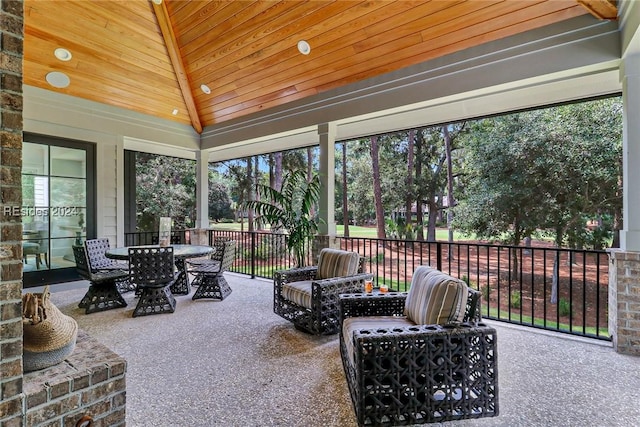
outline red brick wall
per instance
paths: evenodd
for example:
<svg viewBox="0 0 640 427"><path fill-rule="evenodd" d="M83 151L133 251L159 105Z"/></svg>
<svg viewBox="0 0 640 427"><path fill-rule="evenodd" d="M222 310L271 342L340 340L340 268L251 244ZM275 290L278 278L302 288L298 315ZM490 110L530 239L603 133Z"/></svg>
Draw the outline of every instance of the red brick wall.
<svg viewBox="0 0 640 427"><path fill-rule="evenodd" d="M23 402L21 295L22 291L22 270L21 221L20 217L5 215L5 208L21 205L22 122L22 67L23 45L23 0L2 0L0 4L0 424L4 427L22 426L23 422L22 406Z"/></svg>

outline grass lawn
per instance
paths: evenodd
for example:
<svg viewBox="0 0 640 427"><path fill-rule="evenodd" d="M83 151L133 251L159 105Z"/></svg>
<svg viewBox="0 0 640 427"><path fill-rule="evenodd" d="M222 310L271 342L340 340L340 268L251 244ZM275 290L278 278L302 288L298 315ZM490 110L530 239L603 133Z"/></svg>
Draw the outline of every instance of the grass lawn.
<svg viewBox="0 0 640 427"><path fill-rule="evenodd" d="M361 238L377 238L377 231L375 227L349 226L349 231L350 237ZM212 223L211 228L219 230L241 231L241 223ZM443 241L448 241L448 230L443 228L438 228L436 231L436 240ZM454 240L469 240L469 237L458 232L454 232ZM340 236L344 235L344 225L336 225L336 234ZM245 232L247 229L247 224L245 224Z"/></svg>

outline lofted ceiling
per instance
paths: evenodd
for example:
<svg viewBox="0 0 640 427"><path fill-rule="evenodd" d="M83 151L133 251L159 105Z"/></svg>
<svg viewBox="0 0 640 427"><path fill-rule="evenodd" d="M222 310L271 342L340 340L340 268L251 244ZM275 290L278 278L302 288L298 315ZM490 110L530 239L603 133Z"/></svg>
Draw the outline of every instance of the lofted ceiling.
<svg viewBox="0 0 640 427"><path fill-rule="evenodd" d="M204 128L406 67L461 50L589 13L602 18L615 18L615 5L607 0L543 0L495 1L484 0L384 1L248 1L180 1L176 0L74 1L25 0L24 77L25 84L139 112L192 126L199 134ZM46 80L47 73L64 72L71 82L66 88L54 88ZM62 46L73 55L67 62L57 59L53 52ZM300 40L306 40L312 49L307 56L299 52L296 46ZM204 93L200 85L206 85L211 93Z"/></svg>

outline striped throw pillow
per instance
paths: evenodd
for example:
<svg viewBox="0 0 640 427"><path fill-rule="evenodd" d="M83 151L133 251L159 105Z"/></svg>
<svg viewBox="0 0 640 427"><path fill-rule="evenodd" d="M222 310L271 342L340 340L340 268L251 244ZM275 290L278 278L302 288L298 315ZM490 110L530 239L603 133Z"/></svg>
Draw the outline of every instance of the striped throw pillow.
<svg viewBox="0 0 640 427"><path fill-rule="evenodd" d="M346 251L328 248L325 248L321 250L318 263L318 268L316 276L316 280L355 275L357 273L359 261L359 254L355 252Z"/></svg>
<svg viewBox="0 0 640 427"><path fill-rule="evenodd" d="M412 321L418 324L436 324L443 325L450 322L461 322L464 317L468 295L468 288L465 282L450 276L428 266L420 266L415 270L410 289L405 304L404 314Z"/></svg>

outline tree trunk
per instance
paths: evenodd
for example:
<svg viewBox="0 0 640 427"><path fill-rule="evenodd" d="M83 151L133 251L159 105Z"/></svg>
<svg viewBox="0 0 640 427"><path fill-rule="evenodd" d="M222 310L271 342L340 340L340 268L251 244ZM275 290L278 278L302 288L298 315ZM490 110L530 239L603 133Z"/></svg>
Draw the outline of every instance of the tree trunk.
<svg viewBox="0 0 640 427"><path fill-rule="evenodd" d="M271 153L267 156L269 157L268 161L269 165L269 185L271 188L275 188L275 182L274 165L274 161L275 161L274 157L274 153Z"/></svg>
<svg viewBox="0 0 640 427"><path fill-rule="evenodd" d="M554 258L553 270L552 275L552 285L550 299L551 304L558 304L559 282L560 253L559 249L561 245L562 239L562 228L558 227L556 230L556 247L558 249Z"/></svg>
<svg viewBox="0 0 640 427"><path fill-rule="evenodd" d="M424 200L422 187L419 184L416 189L415 199L416 207L416 224L417 226L416 241L424 241L424 224L423 201ZM422 146L423 138L415 138L415 149L416 153L415 160L415 182L421 182L422 176Z"/></svg>
<svg viewBox="0 0 640 427"><path fill-rule="evenodd" d="M386 238L384 219L384 212L382 202L382 195L380 179L379 158L378 136L371 136L371 153L374 194L374 201L376 218L377 236L380 240Z"/></svg>
<svg viewBox="0 0 640 427"><path fill-rule="evenodd" d="M278 152L274 154L275 160L275 171L274 175L275 175L273 188L279 191L281 190L283 177L283 152Z"/></svg>
<svg viewBox="0 0 640 427"><path fill-rule="evenodd" d="M253 163L251 157L246 157L247 167L247 175L249 179L248 197L247 198L249 202L255 200L254 193L255 189L253 183L254 183L253 178ZM248 227L248 231L250 232L254 231L254 213L252 209L248 209L247 217Z"/></svg>
<svg viewBox="0 0 640 427"><path fill-rule="evenodd" d="M343 214L344 236L349 238L349 213L348 208L347 185L347 154L346 156L347 148L347 143L345 142L343 143L342 158L342 200Z"/></svg>
<svg viewBox="0 0 640 427"><path fill-rule="evenodd" d="M309 183L312 179L313 175L313 152L311 147L307 147L307 180Z"/></svg>
<svg viewBox="0 0 640 427"><path fill-rule="evenodd" d="M436 226L438 215L438 210L439 212L438 206L434 198L428 201L429 213L427 232L427 241L432 242L436 241Z"/></svg>
<svg viewBox="0 0 640 427"><path fill-rule="evenodd" d="M455 201L453 193L452 146L452 139L447 125L442 127L445 144L445 149L447 169L447 217L448 239L449 244L448 259L450 261L454 259L454 256L451 243L453 242L453 230L452 226L453 216L453 206L455 205Z"/></svg>
<svg viewBox="0 0 640 427"><path fill-rule="evenodd" d="M413 187L414 183L413 179L414 169L414 148L415 130L410 130L408 134L407 161L406 191L405 212L405 224L408 231L412 224Z"/></svg>

